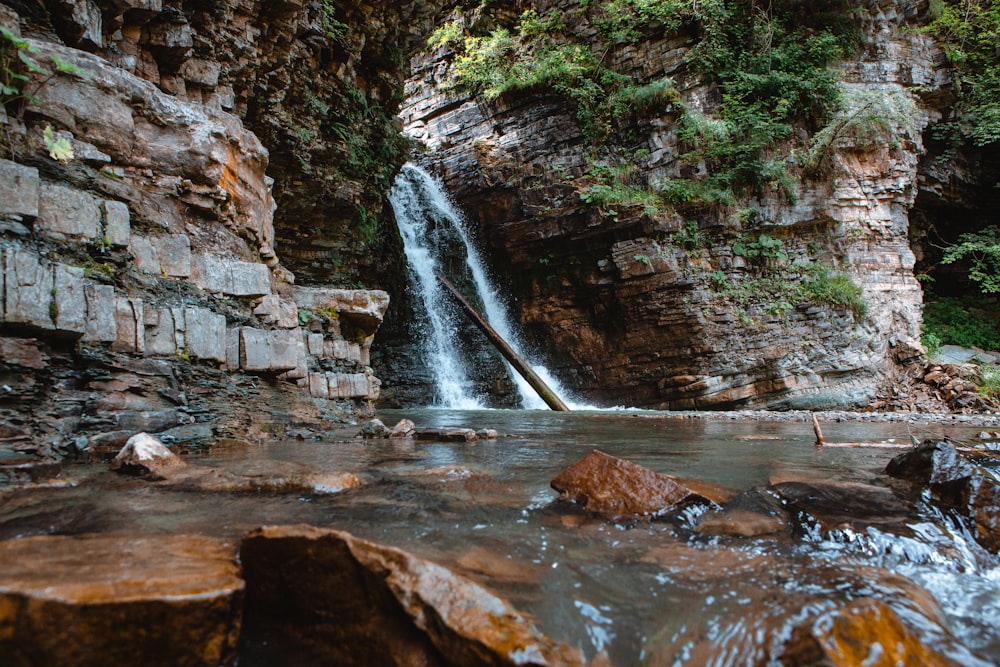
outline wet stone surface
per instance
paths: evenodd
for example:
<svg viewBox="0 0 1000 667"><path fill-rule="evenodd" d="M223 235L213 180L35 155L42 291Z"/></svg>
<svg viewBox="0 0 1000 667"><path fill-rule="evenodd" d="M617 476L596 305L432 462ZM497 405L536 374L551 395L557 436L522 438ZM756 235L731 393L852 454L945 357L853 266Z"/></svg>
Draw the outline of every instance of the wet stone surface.
<svg viewBox="0 0 1000 667"><path fill-rule="evenodd" d="M240 626L243 589L233 543L199 536L171 535L126 535L39 536L0 542L0 643L0 664L16 667L35 665L160 665L213 666L233 663Z"/></svg>
<svg viewBox="0 0 1000 667"><path fill-rule="evenodd" d="M303 526L275 526L253 531L243 542L240 554L248 584L247 629L244 638L248 665L272 664L269 659L293 660L296 664L381 665L446 665L474 667L490 665L584 665L581 655L537 632L529 620L493 594L449 570L396 549L363 540L346 533Z"/></svg>
<svg viewBox="0 0 1000 667"><path fill-rule="evenodd" d="M595 450L589 456L566 469L552 480L552 487L569 499L583 506L586 510L608 518L660 516L677 509L683 503L702 503L713 504L727 500L732 494L721 487L696 481L688 485L683 481L646 469L634 463Z"/></svg>
<svg viewBox="0 0 1000 667"><path fill-rule="evenodd" d="M953 510L969 522L973 536L982 546L994 553L1000 552L1000 483L995 475L986 468L971 462L950 443L927 440L911 451L898 455L887 465L886 474L908 480L931 492L931 500L946 510Z"/></svg>

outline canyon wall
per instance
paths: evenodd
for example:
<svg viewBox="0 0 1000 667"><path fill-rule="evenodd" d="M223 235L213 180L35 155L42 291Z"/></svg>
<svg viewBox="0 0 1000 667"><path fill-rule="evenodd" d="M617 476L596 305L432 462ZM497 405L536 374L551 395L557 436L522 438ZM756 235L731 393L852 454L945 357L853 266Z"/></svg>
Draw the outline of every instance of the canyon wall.
<svg viewBox="0 0 1000 667"><path fill-rule="evenodd" d="M862 36L857 55L838 67L848 116L868 99L888 100L899 112L884 116L885 137L872 143L844 133L832 142L821 177L797 177L791 195L765 191L731 205L663 214L645 214L640 206L596 206L580 199L594 165L593 149L566 99L543 87L502 94L491 102L449 87L456 53L446 45L415 60L402 116L407 132L429 148L419 162L441 177L469 219L509 292L526 332L560 378L579 395L600 403L674 409L754 407L788 408L857 407L865 405L920 355L921 290L913 274L914 258L909 239L909 212L916 196L924 130L949 100L942 54L931 38L915 29L926 19L924 2L852 2L852 19ZM633 141L616 147L622 154L639 156L639 170L647 180L675 177L681 172L678 105L710 112L721 103L718 88L692 73L686 63L692 35L668 33L606 49L607 69L627 74L641 84L667 79L678 89L678 103L661 105L637 120ZM726 286L764 284L762 266L734 249L737 240L754 242L762 236L781 242L782 266L824 265L844 274L859 287L867 309L821 300L753 300ZM595 32L577 2L541 0L523 5L543 16L557 15L576 36ZM482 17L463 17L474 33ZM382 373L391 386L391 370Z"/></svg>
<svg viewBox="0 0 1000 667"><path fill-rule="evenodd" d="M423 41L442 8L426 2L380 6L325 3L106 1L0 3L4 85L23 85L18 95L5 92L0 110L0 378L0 439L3 456L105 455L138 431L157 432L165 442L195 446L217 437L245 437L305 424L318 429L353 422L358 412L370 413L380 385L368 364L372 341L390 303L386 291L359 288L366 273L380 275L379 238L396 239L379 228L385 188L403 160L402 140L391 120L402 82L405 49Z"/></svg>

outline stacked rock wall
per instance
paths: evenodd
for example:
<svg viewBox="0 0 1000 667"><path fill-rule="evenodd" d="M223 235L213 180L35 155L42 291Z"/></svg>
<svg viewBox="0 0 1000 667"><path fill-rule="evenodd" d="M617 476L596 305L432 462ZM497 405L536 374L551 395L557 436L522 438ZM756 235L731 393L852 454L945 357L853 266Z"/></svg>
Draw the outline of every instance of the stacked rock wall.
<svg viewBox="0 0 1000 667"><path fill-rule="evenodd" d="M387 293L375 290L295 287L293 274L281 265L275 253L274 210L267 150L240 119L217 106L185 101L93 54L27 36L23 49L44 69L29 82L33 100L9 102L0 120L7 159L0 159L0 337L5 353L0 363L5 393L0 398L0 437L16 448L46 453L112 446L138 429L165 432L194 441L222 433L237 434L254 422L301 418L351 419L351 409L379 397L379 382L368 366L369 349L389 302ZM71 147L74 157L61 161L48 152L55 139ZM0 6L2 24L16 34L21 22L9 8Z"/></svg>

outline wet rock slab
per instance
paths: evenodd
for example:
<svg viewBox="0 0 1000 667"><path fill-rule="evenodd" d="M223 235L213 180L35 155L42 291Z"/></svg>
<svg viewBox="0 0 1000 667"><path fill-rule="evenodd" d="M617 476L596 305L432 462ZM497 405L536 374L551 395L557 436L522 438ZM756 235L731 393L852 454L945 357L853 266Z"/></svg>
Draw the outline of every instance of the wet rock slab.
<svg viewBox="0 0 1000 667"><path fill-rule="evenodd" d="M582 665L580 654L539 634L526 618L490 592L440 566L397 549L363 540L344 532L301 526L263 527L245 537L240 552L247 584L246 624L241 653L250 665L276 664L269 659L302 665L452 665L473 667L495 665Z"/></svg>
<svg viewBox="0 0 1000 667"><path fill-rule="evenodd" d="M816 532L822 537L837 531L848 530L861 533L870 527L898 535L907 535L912 532L907 525L917 519L916 509L912 504L897 496L891 489L867 484L806 479L800 480L785 480L767 487L779 497L783 506L790 512L792 520L799 531L806 534Z"/></svg>
<svg viewBox="0 0 1000 667"><path fill-rule="evenodd" d="M67 665L104 667L111 665L215 666L233 663L240 626L244 584L239 575L232 544L199 536L145 536L89 535L85 536L39 536L0 542L0 663L7 667L34 665Z"/></svg>
<svg viewBox="0 0 1000 667"><path fill-rule="evenodd" d="M561 472L551 483L552 488L589 511L610 519L630 517L661 516L691 502L722 504L734 494L724 488L698 481L681 480L652 471L636 464L595 450L592 454Z"/></svg>
<svg viewBox="0 0 1000 667"><path fill-rule="evenodd" d="M273 461L252 461L240 463L229 469L218 469L189 465L163 445L156 437L141 433L130 438L111 465L111 469L122 473L141 476L153 481L186 489L222 492L257 492L333 494L363 485L362 481L356 474L323 470L295 462Z"/></svg>
<svg viewBox="0 0 1000 667"><path fill-rule="evenodd" d="M932 501L946 509L954 510L970 522L973 535L979 544L994 553L1000 552L1000 484L995 476L985 468L968 460L949 443L927 440L917 447L896 457L887 465L886 473L891 476L909 481L931 491Z"/></svg>

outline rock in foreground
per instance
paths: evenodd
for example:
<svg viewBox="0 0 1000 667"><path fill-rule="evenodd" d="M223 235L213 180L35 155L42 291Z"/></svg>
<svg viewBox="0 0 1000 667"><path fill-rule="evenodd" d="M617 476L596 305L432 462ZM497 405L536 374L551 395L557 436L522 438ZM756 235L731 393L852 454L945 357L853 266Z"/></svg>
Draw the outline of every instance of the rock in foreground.
<svg viewBox="0 0 1000 667"><path fill-rule="evenodd" d="M725 489L701 482L688 483L650 470L631 462L595 450L592 454L561 472L551 483L552 488L592 512L609 519L628 517L659 516L679 508L683 503L700 501L721 504L733 495Z"/></svg>
<svg viewBox="0 0 1000 667"><path fill-rule="evenodd" d="M580 654L539 634L528 620L495 595L444 568L400 550L359 539L347 533L304 526L263 527L245 537L240 553L248 588L243 655L252 655L249 664L268 664L271 659L302 665L450 665L474 667L497 665L582 665Z"/></svg>
<svg viewBox="0 0 1000 667"><path fill-rule="evenodd" d="M229 543L197 536L91 536L39 536L0 542L0 664L9 667L60 665L106 667L110 665L216 666L233 663L239 630L244 586Z"/></svg>

